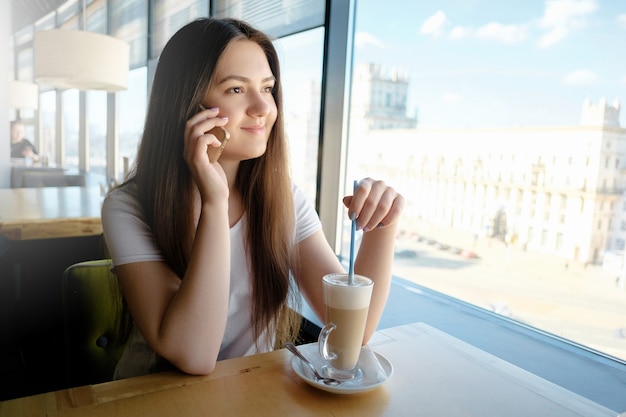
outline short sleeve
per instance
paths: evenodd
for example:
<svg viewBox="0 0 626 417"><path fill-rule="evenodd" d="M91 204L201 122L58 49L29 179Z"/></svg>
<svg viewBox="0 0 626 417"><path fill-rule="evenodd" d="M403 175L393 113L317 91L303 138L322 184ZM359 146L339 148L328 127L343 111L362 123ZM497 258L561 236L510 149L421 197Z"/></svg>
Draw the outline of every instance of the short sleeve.
<svg viewBox="0 0 626 417"><path fill-rule="evenodd" d="M104 238L114 266L143 261L156 261L163 260L162 252L158 249L152 232L141 216L141 209L135 193L135 185L131 183L117 189L108 194L104 201L101 214Z"/></svg>
<svg viewBox="0 0 626 417"><path fill-rule="evenodd" d="M299 186L293 184L292 187L296 220L295 242L296 245L322 228L321 222L318 214L309 198Z"/></svg>

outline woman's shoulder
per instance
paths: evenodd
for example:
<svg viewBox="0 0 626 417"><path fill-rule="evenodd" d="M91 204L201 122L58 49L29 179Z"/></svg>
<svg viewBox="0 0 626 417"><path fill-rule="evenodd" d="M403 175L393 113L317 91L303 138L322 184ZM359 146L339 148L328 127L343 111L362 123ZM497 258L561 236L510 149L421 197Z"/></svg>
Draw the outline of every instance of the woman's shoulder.
<svg viewBox="0 0 626 417"><path fill-rule="evenodd" d="M137 196L137 186L133 183L128 183L115 188L108 193L103 203L101 217L104 236L111 257L115 265L151 260L161 260L162 256L156 245L151 229L146 223Z"/></svg>
<svg viewBox="0 0 626 417"><path fill-rule="evenodd" d="M104 199L102 206L102 213L104 214L119 210L137 212L140 208L138 197L137 187L134 182L127 182L117 186L108 192Z"/></svg>
<svg viewBox="0 0 626 417"><path fill-rule="evenodd" d="M110 200L120 201L121 200L132 200L136 201L138 198L138 192L136 183L129 181L116 186L109 191L105 197L105 201Z"/></svg>
<svg viewBox="0 0 626 417"><path fill-rule="evenodd" d="M321 228L321 223L318 216L313 202L304 189L292 182L292 190L296 223L295 228L296 226L296 243L300 242Z"/></svg>
<svg viewBox="0 0 626 417"><path fill-rule="evenodd" d="M291 185L291 189L294 201L296 204L304 201L309 200L309 198L304 190L301 186L294 182L292 182Z"/></svg>

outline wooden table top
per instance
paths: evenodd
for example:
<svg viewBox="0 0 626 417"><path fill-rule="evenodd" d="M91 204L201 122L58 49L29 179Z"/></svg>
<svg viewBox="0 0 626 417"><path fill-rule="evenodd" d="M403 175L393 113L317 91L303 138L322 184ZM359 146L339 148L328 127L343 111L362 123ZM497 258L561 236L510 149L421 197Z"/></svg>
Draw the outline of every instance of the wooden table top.
<svg viewBox="0 0 626 417"><path fill-rule="evenodd" d="M90 236L102 233L100 214L102 198L99 187L43 187L39 188L20 188L0 189L0 234L11 240L23 240L68 237Z"/></svg>
<svg viewBox="0 0 626 417"><path fill-rule="evenodd" d="M377 332L369 345L372 350L388 359L394 366L393 375L382 385L363 393L347 395L326 392L307 385L292 369L290 353L284 349L268 353L221 361L209 376L190 376L175 372L157 374L65 390L0 402L0 415L16 417L27 416L191 416L394 416L544 416L613 416L617 413L512 365L423 323L414 323Z"/></svg>

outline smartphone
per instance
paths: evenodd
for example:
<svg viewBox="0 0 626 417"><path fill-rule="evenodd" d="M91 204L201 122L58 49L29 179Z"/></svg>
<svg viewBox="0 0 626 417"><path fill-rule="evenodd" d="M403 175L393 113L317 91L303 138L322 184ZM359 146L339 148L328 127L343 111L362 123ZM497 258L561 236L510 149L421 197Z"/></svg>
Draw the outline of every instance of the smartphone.
<svg viewBox="0 0 626 417"><path fill-rule="evenodd" d="M217 148L210 146L208 147L207 152L210 162L217 162L221 155L227 143L230 138L230 132L224 127L220 126L216 126L207 132L213 134L221 143L221 147ZM201 104L199 106L201 110L206 110L206 107Z"/></svg>

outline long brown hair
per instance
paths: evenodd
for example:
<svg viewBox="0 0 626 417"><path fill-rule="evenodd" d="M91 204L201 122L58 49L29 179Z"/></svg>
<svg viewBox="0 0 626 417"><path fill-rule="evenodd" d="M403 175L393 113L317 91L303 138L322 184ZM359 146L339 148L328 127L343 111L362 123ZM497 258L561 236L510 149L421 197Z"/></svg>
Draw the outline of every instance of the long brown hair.
<svg viewBox="0 0 626 417"><path fill-rule="evenodd" d="M273 93L278 110L277 118L269 138L266 152L260 157L241 162L236 179L236 186L242 196L247 222L247 248L250 255L253 287L251 317L255 339L266 329L276 335L276 345L281 346L285 341L294 339L299 328L298 317L288 305L297 306L290 274L295 257L293 240L295 215L291 193L291 182L288 163L288 152L283 124L282 97L278 56L272 42L265 34L238 20L205 18L194 21L181 28L168 42L162 52L155 74L142 138L132 179L137 184L139 199L147 225L152 229L158 246L172 269L182 278L187 268L195 232L193 220L193 178L183 158L183 138L185 123L197 111L207 91L219 57L230 42L239 39L246 39L257 43L264 51L273 74L277 80Z"/></svg>

